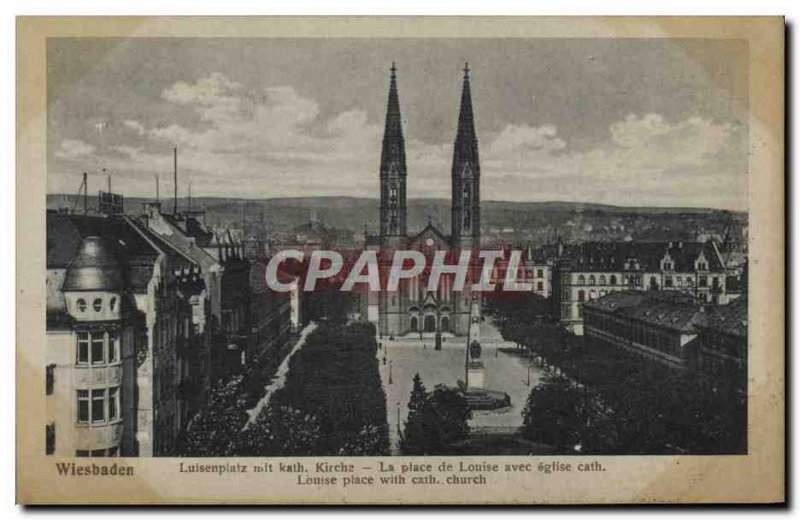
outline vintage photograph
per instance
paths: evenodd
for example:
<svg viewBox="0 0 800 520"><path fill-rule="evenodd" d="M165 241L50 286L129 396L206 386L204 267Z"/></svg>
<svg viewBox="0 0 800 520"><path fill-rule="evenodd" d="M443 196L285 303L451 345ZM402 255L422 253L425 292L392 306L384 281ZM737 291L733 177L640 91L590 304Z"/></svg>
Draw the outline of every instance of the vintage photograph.
<svg viewBox="0 0 800 520"><path fill-rule="evenodd" d="M748 45L740 40L407 40L125 39L55 38L47 43L47 351L43 450L52 455L84 457L348 455L747 454ZM392 288L358 281L347 291L341 286L364 252L374 252L381 282L391 271L394 251L422 253L427 265ZM457 273L432 274L437 254L445 267L459 264L457 252L473 253L466 274L487 271L485 287L454 285ZM265 279L270 262L288 290L274 290ZM282 263L276 254L302 252ZM314 262L324 275L311 277Z"/></svg>
<svg viewBox="0 0 800 520"><path fill-rule="evenodd" d="M19 500L28 503L379 503L386 504L712 502L780 501L783 472L783 27L781 19L447 18L242 19L196 18L23 19L18 23L18 79L17 436Z"/></svg>

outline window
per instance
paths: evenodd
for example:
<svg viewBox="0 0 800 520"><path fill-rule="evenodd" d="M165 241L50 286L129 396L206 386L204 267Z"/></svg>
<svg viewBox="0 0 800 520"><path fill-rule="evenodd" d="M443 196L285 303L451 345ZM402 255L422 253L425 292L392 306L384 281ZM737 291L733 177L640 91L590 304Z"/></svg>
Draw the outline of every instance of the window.
<svg viewBox="0 0 800 520"><path fill-rule="evenodd" d="M79 312L85 312L87 305L85 300L81 298L76 301L76 302Z"/></svg>
<svg viewBox="0 0 800 520"><path fill-rule="evenodd" d="M54 373L55 365L51 364L46 367L46 395L52 395L54 388Z"/></svg>
<svg viewBox="0 0 800 520"><path fill-rule="evenodd" d="M117 299L116 297L112 297L110 300L109 304L110 308L111 311L114 312L116 308Z"/></svg>
<svg viewBox="0 0 800 520"><path fill-rule="evenodd" d="M92 423L105 422L105 412L104 407L106 391L101 389L91 390L92 395L91 410Z"/></svg>
<svg viewBox="0 0 800 520"><path fill-rule="evenodd" d="M119 388L110 388L109 391L109 421L114 421L119 419L121 411L120 408L120 395Z"/></svg>
<svg viewBox="0 0 800 520"><path fill-rule="evenodd" d="M119 340L118 336L116 332L109 332L108 337L108 363L115 363L119 362Z"/></svg>
<svg viewBox="0 0 800 520"><path fill-rule="evenodd" d="M578 301L580 302L584 302L585 300L585 291L583 290L579 290L578 295Z"/></svg>
<svg viewBox="0 0 800 520"><path fill-rule="evenodd" d="M89 400L89 390L77 390L78 406L78 423L89 423L89 407L90 409Z"/></svg>
<svg viewBox="0 0 800 520"><path fill-rule="evenodd" d="M658 287L657 281L655 277L650 277L650 288L653 289L657 289Z"/></svg>
<svg viewBox="0 0 800 520"><path fill-rule="evenodd" d="M606 279L605 275L600 275L599 280L600 285L606 285Z"/></svg>
<svg viewBox="0 0 800 520"><path fill-rule="evenodd" d="M671 276L666 276L665 279L664 283L665 287L672 287L673 285L673 281Z"/></svg>
<svg viewBox="0 0 800 520"><path fill-rule="evenodd" d="M578 278L578 284L581 285L585 285L586 283L586 279L584 275L579 275Z"/></svg>
<svg viewBox="0 0 800 520"><path fill-rule="evenodd" d="M589 285L596 285L596 279L594 275L590 275L589 278Z"/></svg>
<svg viewBox="0 0 800 520"><path fill-rule="evenodd" d="M90 452L90 456L93 457L104 457L106 456L106 452L103 448L99 450L93 450Z"/></svg>
<svg viewBox="0 0 800 520"><path fill-rule="evenodd" d="M77 333L77 364L89 364L89 332L82 331Z"/></svg>
<svg viewBox="0 0 800 520"><path fill-rule="evenodd" d="M541 269L537 269L537 276L538 278L542 278L544 276L543 274L543 270Z"/></svg>
<svg viewBox="0 0 800 520"><path fill-rule="evenodd" d="M698 283L699 287L707 287L707 280L706 276L700 276L698 280Z"/></svg>
<svg viewBox="0 0 800 520"><path fill-rule="evenodd" d="M121 418L121 393L119 387L107 389L77 390L78 410L78 424L89 424L90 422L94 424L117 420Z"/></svg>
<svg viewBox="0 0 800 520"><path fill-rule="evenodd" d="M539 281L538 283L537 281L537 290L539 291L543 291L543 282Z"/></svg>
<svg viewBox="0 0 800 520"><path fill-rule="evenodd" d="M91 365L100 365L105 363L104 354L104 350L105 344L104 337L103 333L92 333L91 336Z"/></svg>
<svg viewBox="0 0 800 520"><path fill-rule="evenodd" d="M76 450L75 455L76 453L76 457L88 457L89 455L89 451L87 450Z"/></svg>
<svg viewBox="0 0 800 520"><path fill-rule="evenodd" d="M615 275L611 275L610 278L610 283L611 285L615 285L617 284L617 280Z"/></svg>
<svg viewBox="0 0 800 520"><path fill-rule="evenodd" d="M102 299L100 298L96 298L93 302L93 307L96 312L97 312L101 311L102 307Z"/></svg>

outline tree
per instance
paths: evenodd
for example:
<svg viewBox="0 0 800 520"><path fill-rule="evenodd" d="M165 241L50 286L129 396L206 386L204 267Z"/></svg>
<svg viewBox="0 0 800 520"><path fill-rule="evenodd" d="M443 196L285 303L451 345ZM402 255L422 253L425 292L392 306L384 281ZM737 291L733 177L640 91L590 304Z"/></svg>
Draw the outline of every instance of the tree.
<svg viewBox="0 0 800 520"><path fill-rule="evenodd" d="M287 406L275 406L271 404L262 410L256 420L241 432L236 445L236 454L242 456L276 456L307 455L314 454L321 437L319 424L314 416Z"/></svg>
<svg viewBox="0 0 800 520"><path fill-rule="evenodd" d="M427 449L429 439L426 424L430 422L430 399L423 383L418 373L413 377L413 385L408 406L409 412L407 416L401 441L401 449L404 454L413 455L425 454Z"/></svg>
<svg viewBox="0 0 800 520"><path fill-rule="evenodd" d="M581 443L585 422L585 406L580 391L572 386L569 381L561 378L548 378L548 380L538 385L531 390L523 414L522 436L530 441L551 445L559 450L568 452Z"/></svg>
<svg viewBox="0 0 800 520"><path fill-rule="evenodd" d="M380 425L368 424L363 427L354 438L352 437L345 442L341 448L339 454L349 456L364 456L385 455L389 453L389 443L386 425Z"/></svg>
<svg viewBox="0 0 800 520"><path fill-rule="evenodd" d="M472 415L468 402L461 391L438 384L429 399L435 415L435 425L438 433L435 437L440 445L432 447L435 454L447 451L452 444L458 441L466 439L469 435L469 428L468 421Z"/></svg>
<svg viewBox="0 0 800 520"><path fill-rule="evenodd" d="M235 444L240 430L247 420L246 409L246 400L241 391L242 376L236 376L226 381L220 381L209 391L207 404L195 415L186 430L180 442L179 454L187 456L227 456L234 455Z"/></svg>
<svg viewBox="0 0 800 520"><path fill-rule="evenodd" d="M442 454L450 452L453 444L468 437L469 433L468 421L471 416L471 411L462 391L437 384L433 392L427 392L418 373L417 373L413 380L413 386L408 406L409 412L405 424L404 432L401 442L401 450L407 455L434 454Z"/></svg>

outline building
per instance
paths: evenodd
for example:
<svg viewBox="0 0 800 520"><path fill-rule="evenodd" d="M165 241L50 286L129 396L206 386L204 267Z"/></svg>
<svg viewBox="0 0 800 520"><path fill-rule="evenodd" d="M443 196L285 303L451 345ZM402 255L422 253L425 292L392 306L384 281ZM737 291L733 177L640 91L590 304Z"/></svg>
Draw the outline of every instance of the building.
<svg viewBox="0 0 800 520"><path fill-rule="evenodd" d="M202 374L181 374L181 348L203 350L203 344L189 344L193 339L187 333L192 314L190 305L180 292L175 274L174 256L148 233L127 217L103 217L47 212L47 344L45 364L46 371L46 453L64 456L152 456L172 453L177 435L184 426L189 401L176 390L184 377L202 378Z"/></svg>
<svg viewBox="0 0 800 520"><path fill-rule="evenodd" d="M562 247L561 254L554 260L552 288L554 315L567 330L579 335L583 333L582 304L602 297L613 292L653 290L681 292L692 296L705 303L724 304L729 301L727 279L729 275L715 242L711 240L704 242L617 242L613 243L591 242Z"/></svg>
<svg viewBox="0 0 800 520"><path fill-rule="evenodd" d="M180 214L170 214L163 212L160 203L145 203L144 214L139 220L144 228L155 235L178 255L182 278L192 281L194 323L197 334L210 334L210 379L215 380L239 369L247 360L247 352L252 344L250 318L251 307L250 264L244 256L244 245L230 229L214 231L204 224L196 215Z"/></svg>
<svg viewBox="0 0 800 520"><path fill-rule="evenodd" d="M551 294L552 280L552 257L547 255L545 247L533 248L529 243L526 248L520 252L519 263L516 267L516 282L530 284L532 292L544 298L549 298ZM511 261L511 255L514 249L510 247L504 246L499 249L501 256L495 260L490 278L495 287L501 288L505 282Z"/></svg>
<svg viewBox="0 0 800 520"><path fill-rule="evenodd" d="M480 246L480 166L471 97L469 68L465 65L459 117L454 147L451 175L452 189L450 234L448 235L430 220L425 228L415 233L409 233L407 226L407 166L397 86L396 67L392 64L387 110L380 165L380 233L378 237L366 237L364 248L378 250L382 271L387 272L394 250L414 250L422 252L428 259L429 266L437 252L445 252L455 264L461 251L471 250L475 260ZM471 282L467 283L463 291L454 291L452 275L443 276L436 291L427 291L429 270L416 278L403 281L396 292L382 291L361 299L361 315L377 321L380 335L399 336L411 333L466 335L469 327L471 298ZM469 270L474 273L474 262Z"/></svg>
<svg viewBox="0 0 800 520"><path fill-rule="evenodd" d="M281 293L271 290L266 283L265 272L269 259L262 257L251 261L250 268L251 306L250 313L251 339L247 355L248 360L262 358L266 356L277 358L290 340L293 332L297 331L300 325L299 318L299 282L297 278L290 278L283 272L278 272L279 282L291 284L291 290Z"/></svg>
<svg viewBox="0 0 800 520"><path fill-rule="evenodd" d="M698 334L693 346L693 368L713 378L725 380L738 386L743 392L746 388L748 349L748 304L745 296L726 305L709 307L703 319L694 324Z"/></svg>
<svg viewBox="0 0 800 520"><path fill-rule="evenodd" d="M705 303L690 295L676 291L649 291L629 291L615 292L583 304L584 330L588 339L626 349L675 369L697 371L712 378L729 380L744 387L746 379L747 355L747 301L743 297L723 306Z"/></svg>
<svg viewBox="0 0 800 520"><path fill-rule="evenodd" d="M623 348L676 369L688 369L691 361L688 345L698 336L695 326L704 312L704 306L696 298L679 292L661 291L629 291L615 292L600 298L583 303L584 331L588 338Z"/></svg>

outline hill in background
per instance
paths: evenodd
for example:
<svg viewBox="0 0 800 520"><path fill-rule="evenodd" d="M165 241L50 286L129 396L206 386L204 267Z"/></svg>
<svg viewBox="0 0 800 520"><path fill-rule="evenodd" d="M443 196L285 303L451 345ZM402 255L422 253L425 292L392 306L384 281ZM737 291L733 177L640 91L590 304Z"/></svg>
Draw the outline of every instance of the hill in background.
<svg viewBox="0 0 800 520"><path fill-rule="evenodd" d="M736 239L745 240L747 213L705 208L626 207L587 203L555 202L518 202L486 201L482 203L482 234L487 242L516 244L552 242L557 235L568 241L597 240L693 240L711 235L723 236L728 228ZM214 226L241 226L243 214L249 229L258 224L263 216L264 226L270 233L288 231L313 221L323 227L349 231L355 239L367 229L370 234L378 234L378 199L347 197L319 197L251 199L199 197L192 199L192 208L205 208L207 223ZM429 219L447 234L450 228L450 201L445 199L409 199L408 204L410 233L423 228ZM63 207L82 208L82 202L77 195L50 194L46 197L48 210ZM131 197L125 199L125 213L141 214L143 203L153 199ZM187 199L178 198L178 211L187 209ZM165 211L172 211L172 199L162 201ZM89 208L97 207L96 197L89 197Z"/></svg>

